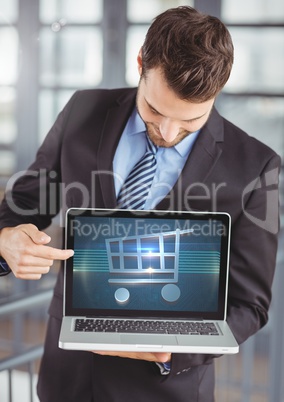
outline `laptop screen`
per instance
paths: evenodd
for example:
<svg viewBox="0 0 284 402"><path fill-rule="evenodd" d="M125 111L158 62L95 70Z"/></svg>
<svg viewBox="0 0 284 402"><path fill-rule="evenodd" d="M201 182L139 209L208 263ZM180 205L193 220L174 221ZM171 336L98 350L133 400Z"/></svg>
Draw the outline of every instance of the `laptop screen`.
<svg viewBox="0 0 284 402"><path fill-rule="evenodd" d="M67 212L66 247L74 249L74 256L66 262L65 277L65 314L83 316L160 317L183 318L224 319L224 312L226 305L226 289L228 268L230 217L225 213L200 213L153 211L104 210L95 209L71 209Z"/></svg>

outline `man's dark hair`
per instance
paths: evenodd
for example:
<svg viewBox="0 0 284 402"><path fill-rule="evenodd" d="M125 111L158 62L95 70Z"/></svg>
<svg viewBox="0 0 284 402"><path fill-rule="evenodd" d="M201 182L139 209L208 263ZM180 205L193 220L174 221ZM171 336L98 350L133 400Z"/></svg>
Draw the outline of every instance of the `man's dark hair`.
<svg viewBox="0 0 284 402"><path fill-rule="evenodd" d="M155 18L147 33L142 49L142 77L147 78L147 71L153 68L160 68L170 89L174 91L179 98L197 103L202 103L217 96L229 78L232 67L234 49L230 34L227 28L218 18L203 14L187 5L167 10Z"/></svg>

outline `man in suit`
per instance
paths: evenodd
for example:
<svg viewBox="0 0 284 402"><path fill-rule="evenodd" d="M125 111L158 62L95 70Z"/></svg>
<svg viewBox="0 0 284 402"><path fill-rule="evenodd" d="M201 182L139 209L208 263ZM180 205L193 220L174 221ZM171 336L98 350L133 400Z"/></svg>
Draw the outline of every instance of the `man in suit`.
<svg viewBox="0 0 284 402"><path fill-rule="evenodd" d="M181 7L167 11L156 18L150 28L138 57L138 69L141 76L138 89L90 90L76 92L59 116L39 150L35 161L24 175L17 180L12 191L7 194L0 210L0 254L8 263L16 277L23 279L38 279L48 272L54 259L67 259L73 254L73 250L61 250L47 246L50 239L42 230L47 227L60 208L79 207L115 208L120 190L129 173L146 151L146 134L157 147L157 170L144 209L174 210L225 211L232 216L232 229L228 321L238 342L242 343L261 328L267 321L275 263L277 244L278 216L277 179L281 160L271 149L254 139L220 116L214 107L215 98L228 80L233 60L233 48L230 36L224 25L216 18L204 15L189 7ZM138 401L161 402L210 402L214 400L214 358L219 356L206 354L122 353L64 351L57 347L62 314L63 275L60 271L49 311L50 315L39 379L38 391L41 402L129 402Z"/></svg>

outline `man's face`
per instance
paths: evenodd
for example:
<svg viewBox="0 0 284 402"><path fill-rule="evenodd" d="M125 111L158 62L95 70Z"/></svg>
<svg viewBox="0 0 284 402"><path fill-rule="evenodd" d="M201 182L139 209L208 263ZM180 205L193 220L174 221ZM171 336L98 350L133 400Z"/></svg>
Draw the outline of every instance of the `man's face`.
<svg viewBox="0 0 284 402"><path fill-rule="evenodd" d="M155 145L162 147L171 147L177 144L188 135L200 129L206 122L210 114L214 101L214 99L198 104L179 99L173 91L168 86L160 69L150 69L147 73L146 77L142 76L139 83L137 98L137 108L139 113L147 128L149 137Z"/></svg>

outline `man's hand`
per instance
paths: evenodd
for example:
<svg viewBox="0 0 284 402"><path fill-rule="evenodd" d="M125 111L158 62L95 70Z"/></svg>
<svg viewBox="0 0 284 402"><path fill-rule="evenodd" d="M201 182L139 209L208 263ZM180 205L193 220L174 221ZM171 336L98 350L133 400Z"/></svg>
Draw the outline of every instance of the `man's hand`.
<svg viewBox="0 0 284 402"><path fill-rule="evenodd" d="M32 224L23 224L18 226L3 228L0 232L0 254L6 261L14 274L17 278L24 279L35 280L40 279L43 274L47 274L55 259L56 260L65 260L69 258L74 254L73 250L62 250L47 246L51 239L47 234L38 230L36 226Z"/></svg>
<svg viewBox="0 0 284 402"><path fill-rule="evenodd" d="M158 352L160 353L140 352L120 352L100 351L93 351L93 353L96 353L102 355L113 356L127 358L156 362L163 363L169 362L171 359L171 353L164 353Z"/></svg>

